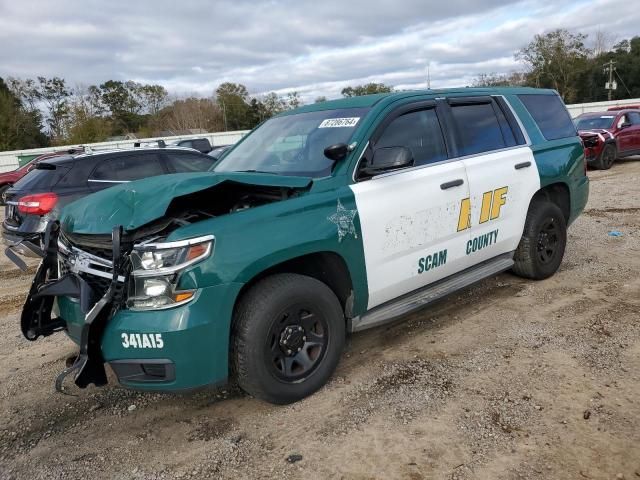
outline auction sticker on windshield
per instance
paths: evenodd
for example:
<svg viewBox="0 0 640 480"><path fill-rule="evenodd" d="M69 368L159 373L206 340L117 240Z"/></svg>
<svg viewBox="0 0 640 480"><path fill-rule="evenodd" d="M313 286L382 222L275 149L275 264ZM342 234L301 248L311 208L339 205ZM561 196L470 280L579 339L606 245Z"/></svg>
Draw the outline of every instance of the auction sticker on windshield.
<svg viewBox="0 0 640 480"><path fill-rule="evenodd" d="M361 117L351 117L349 118L336 118L326 119L321 122L318 128L329 128L348 127L352 127L356 125Z"/></svg>

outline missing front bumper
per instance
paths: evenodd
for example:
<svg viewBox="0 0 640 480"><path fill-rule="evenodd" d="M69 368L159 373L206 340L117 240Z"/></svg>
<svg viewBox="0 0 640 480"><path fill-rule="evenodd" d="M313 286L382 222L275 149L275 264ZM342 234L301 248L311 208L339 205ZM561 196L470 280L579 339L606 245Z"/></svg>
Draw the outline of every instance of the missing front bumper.
<svg viewBox="0 0 640 480"><path fill-rule="evenodd" d="M105 325L120 307L112 301L119 282L122 278L125 263L121 254L122 227L115 227L112 232L112 246L113 272L110 285L101 298L78 273L67 273L58 278L57 249L57 241L59 230L58 222L50 222L45 232L43 259L36 273L21 315L21 327L25 338L32 341L41 336L46 336L66 328L66 322L61 318L50 318L55 297L62 296L78 299L82 312L85 316L80 332L79 351L74 363L59 374L55 382L56 390L62 393L64 380L71 374L75 374L74 383L82 389L92 383L98 386L106 385L107 381L100 345Z"/></svg>

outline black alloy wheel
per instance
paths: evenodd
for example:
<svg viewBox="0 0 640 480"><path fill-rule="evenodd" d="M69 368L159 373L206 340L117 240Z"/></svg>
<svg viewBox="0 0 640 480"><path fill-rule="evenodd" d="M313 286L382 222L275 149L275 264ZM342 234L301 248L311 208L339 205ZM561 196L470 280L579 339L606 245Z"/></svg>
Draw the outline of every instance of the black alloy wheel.
<svg viewBox="0 0 640 480"><path fill-rule="evenodd" d="M278 316L273 323L267 336L268 356L267 360L272 368L272 373L281 380L288 382L295 382L306 377L314 371L325 355L328 343L328 327L327 322L321 312L314 312L310 305L294 305Z"/></svg>

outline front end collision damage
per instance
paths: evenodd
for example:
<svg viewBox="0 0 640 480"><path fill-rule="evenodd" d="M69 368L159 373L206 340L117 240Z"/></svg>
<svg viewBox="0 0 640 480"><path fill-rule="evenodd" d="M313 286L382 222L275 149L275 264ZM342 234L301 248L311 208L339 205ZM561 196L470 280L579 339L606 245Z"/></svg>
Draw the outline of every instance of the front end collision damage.
<svg viewBox="0 0 640 480"><path fill-rule="evenodd" d="M75 372L74 382L78 387L83 388L92 383L99 387L108 383L100 347L102 334L106 323L121 306L113 301L118 282L127 276L128 257L122 251L121 241L123 232L121 226L114 227L112 233L112 248L113 270L110 284L103 296L99 298L94 289L77 273L72 271L59 275L58 268L58 239L60 226L58 222L50 222L45 231L42 254L42 261L35 275L21 315L21 329L24 337L33 342L41 336L48 336L56 332L66 329L66 322L61 318L51 318L54 299L58 296L65 296L77 300L84 315L84 322L81 329L79 353L71 365L58 375L55 383L56 391L64 392L63 383L66 377Z"/></svg>

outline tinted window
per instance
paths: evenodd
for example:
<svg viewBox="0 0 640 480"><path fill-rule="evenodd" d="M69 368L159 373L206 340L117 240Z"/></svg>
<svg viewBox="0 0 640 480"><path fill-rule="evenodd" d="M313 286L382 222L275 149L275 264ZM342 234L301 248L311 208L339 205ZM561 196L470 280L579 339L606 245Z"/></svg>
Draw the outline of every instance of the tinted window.
<svg viewBox="0 0 640 480"><path fill-rule="evenodd" d="M404 114L393 120L385 129L382 135L375 144L376 149L381 148L399 146L407 147L412 151L415 165L421 165L441 161L447 159L447 154L444 140L438 119L434 109L427 109Z"/></svg>
<svg viewBox="0 0 640 480"><path fill-rule="evenodd" d="M212 167L215 162L215 158L202 155L192 154L185 152L167 152L166 154L169 160L170 167L177 173L200 171L206 171Z"/></svg>
<svg viewBox="0 0 640 480"><path fill-rule="evenodd" d="M556 95L548 95L526 94L517 96L522 102L535 121L544 137L548 140L552 140L570 137L577 135L576 129L560 97Z"/></svg>
<svg viewBox="0 0 640 480"><path fill-rule="evenodd" d="M606 129L611 128L615 118L615 115L603 115L599 116L593 116L579 117L576 121L576 125L577 129L581 130L598 129Z"/></svg>
<svg viewBox="0 0 640 480"><path fill-rule="evenodd" d="M32 191L48 189L56 185L70 170L70 166L58 166L42 164L37 166L40 167L32 170L14 184L14 188L20 190L28 190Z"/></svg>
<svg viewBox="0 0 640 480"><path fill-rule="evenodd" d="M628 115L629 118L632 124L637 125L639 125L640 123L640 113L636 112L630 112Z"/></svg>
<svg viewBox="0 0 640 480"><path fill-rule="evenodd" d="M453 118L456 124L460 143L458 146L460 156L475 154L505 148L507 145L504 140L500 124L493 107L492 103L475 103L473 104L455 104L451 106Z"/></svg>
<svg viewBox="0 0 640 480"><path fill-rule="evenodd" d="M166 173L163 168L159 158L156 154L150 154L142 155L138 154L118 157L105 160L96 168L91 176L91 179L99 180L120 181L130 181L160 175Z"/></svg>

